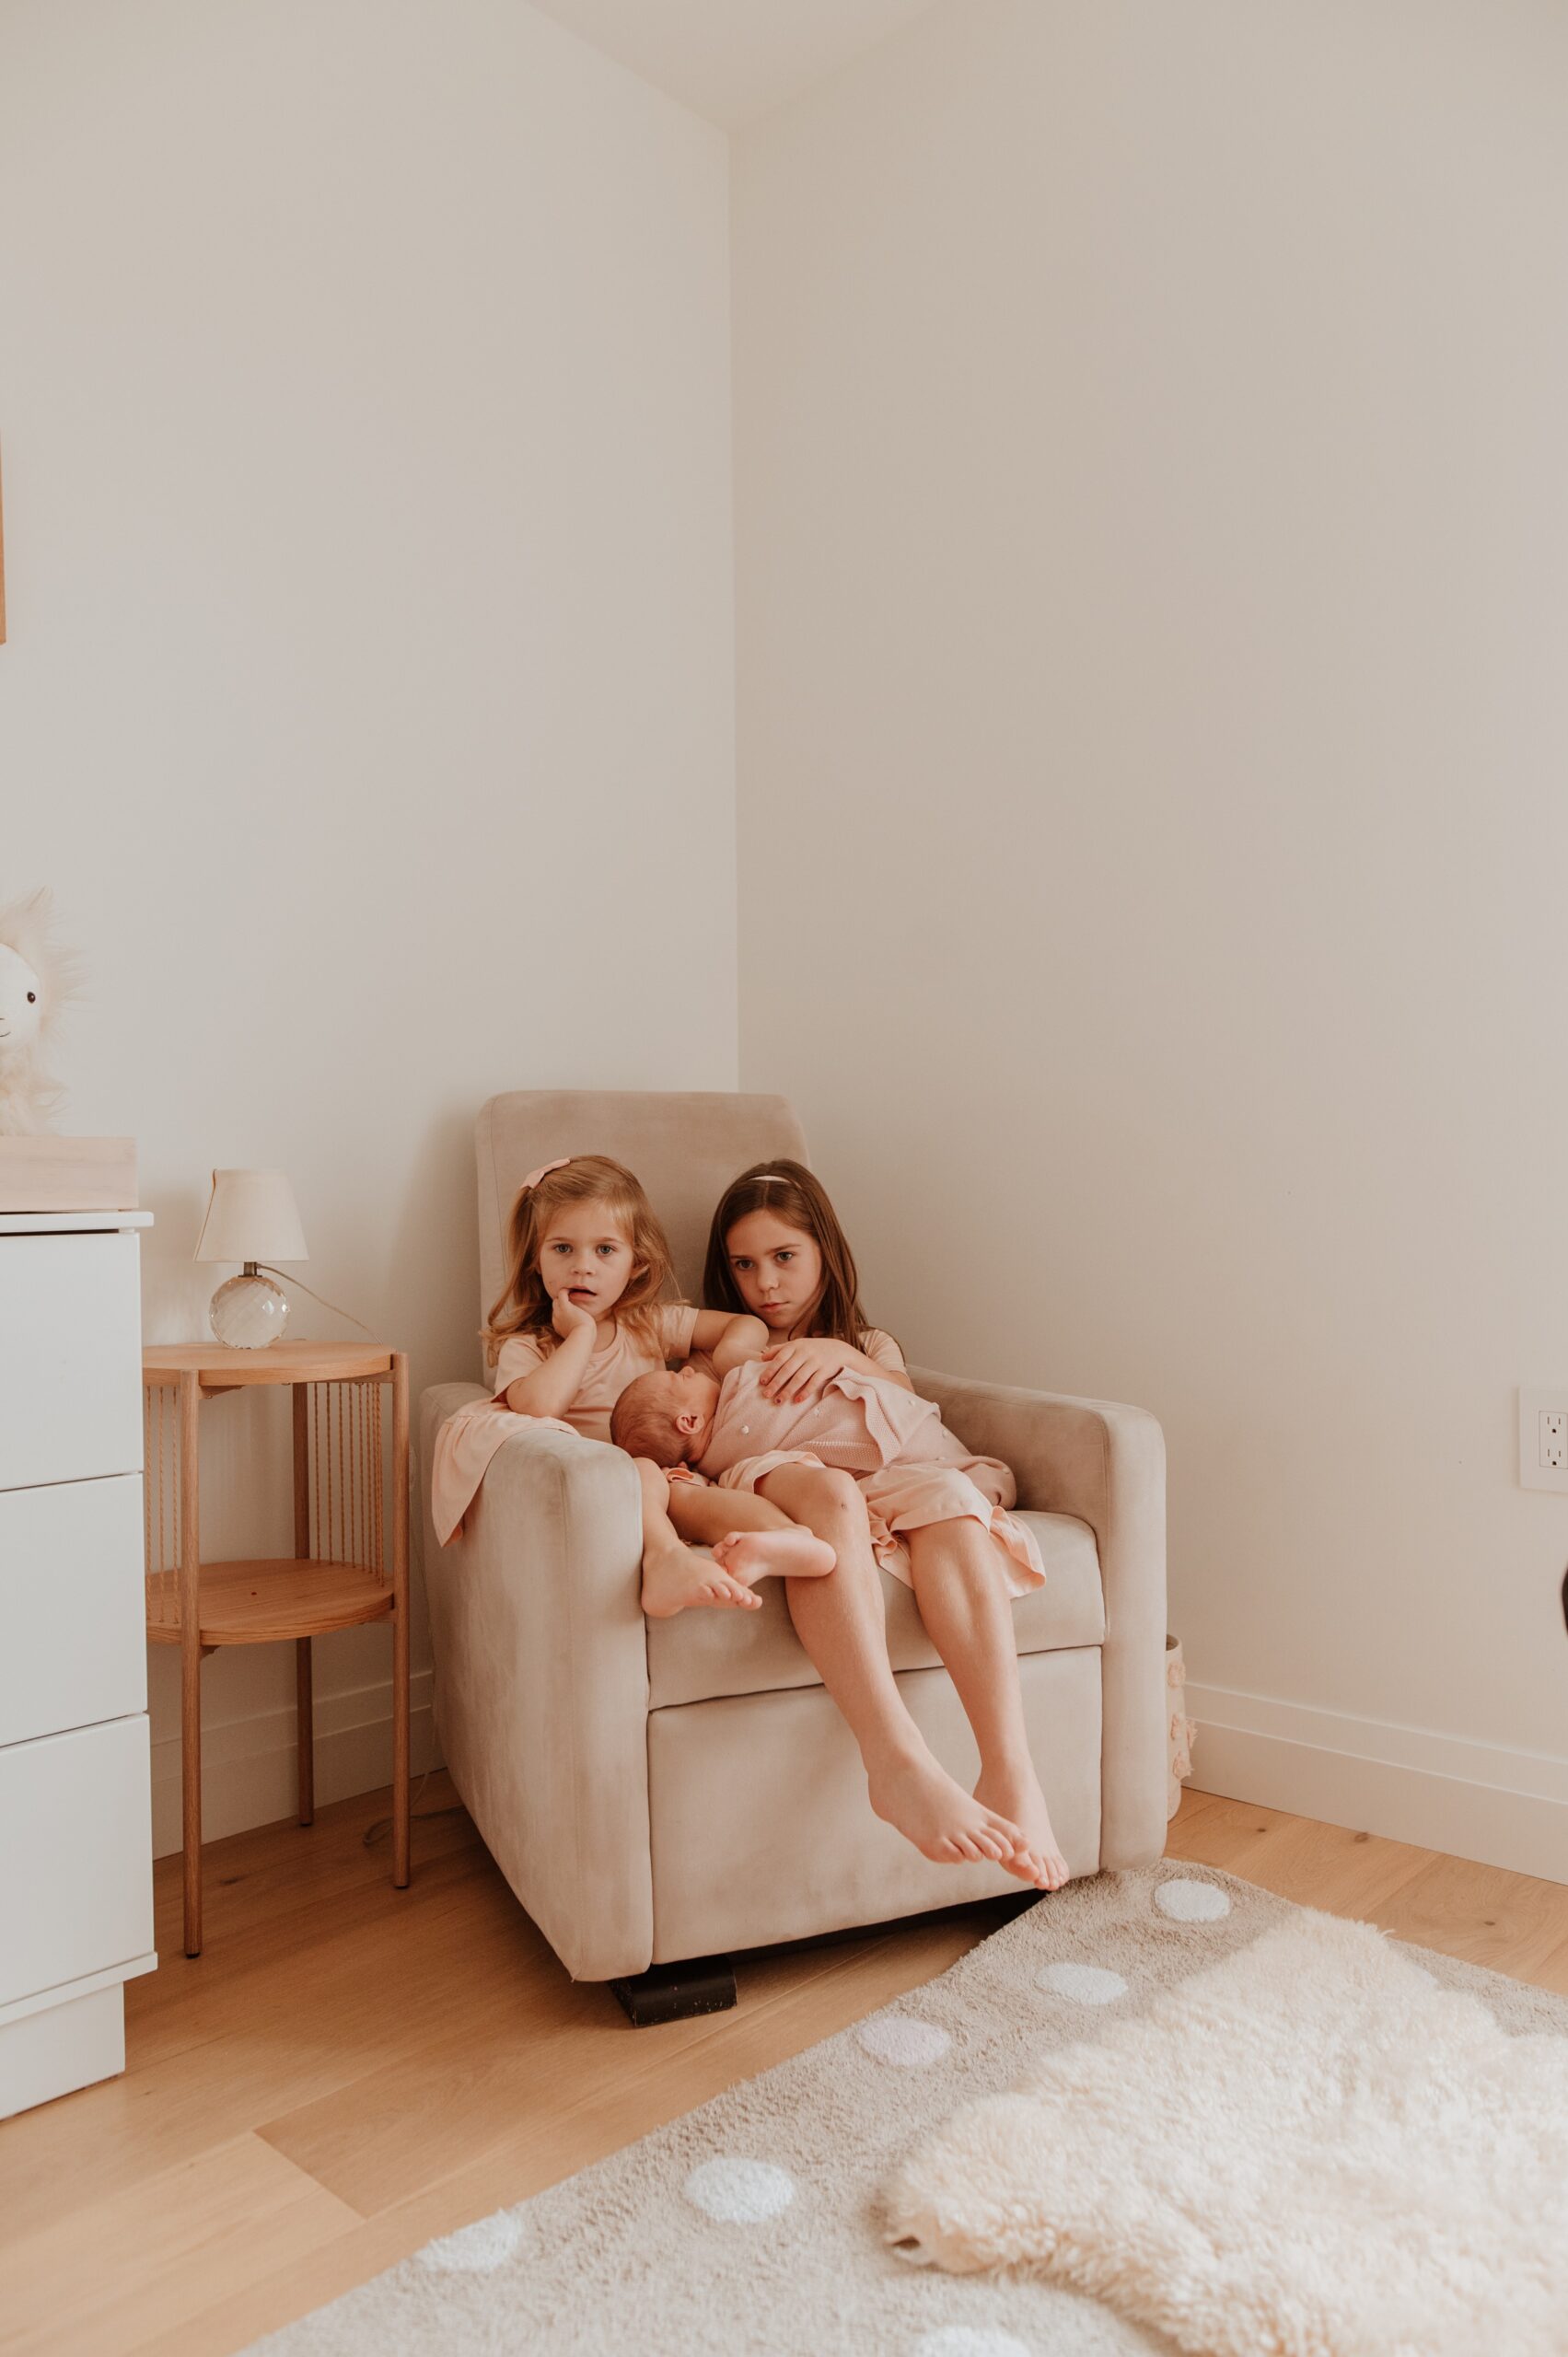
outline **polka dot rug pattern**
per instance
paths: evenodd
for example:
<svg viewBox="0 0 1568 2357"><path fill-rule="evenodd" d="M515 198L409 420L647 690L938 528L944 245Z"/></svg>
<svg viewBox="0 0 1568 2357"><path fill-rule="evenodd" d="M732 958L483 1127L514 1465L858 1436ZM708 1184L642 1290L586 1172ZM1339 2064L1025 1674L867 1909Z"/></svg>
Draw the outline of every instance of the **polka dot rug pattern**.
<svg viewBox="0 0 1568 2357"><path fill-rule="evenodd" d="M1063 1959L1046 1966L1037 1976L1037 1985L1052 1993L1065 1997L1086 2005L1109 2004L1127 1993L1128 1984L1122 1976L1109 1968Z"/></svg>
<svg viewBox="0 0 1568 2357"><path fill-rule="evenodd" d="M1230 1901L1225 1891L1213 1883L1187 1878L1163 1880L1154 1892L1155 1905L1165 1915L1174 1921L1191 1924L1206 1923L1224 1919L1230 1911Z"/></svg>
<svg viewBox="0 0 1568 2357"><path fill-rule="evenodd" d="M688 2176L684 2189L687 2200L711 2218L725 2223L756 2223L777 2215L795 2199L795 2185L786 2172L769 2164L745 2158L718 2157L703 2164Z"/></svg>
<svg viewBox="0 0 1568 2357"><path fill-rule="evenodd" d="M501 2266L516 2248L522 2233L521 2222L516 2211L498 2212L427 2245L417 2255L420 2264L436 2272L489 2272Z"/></svg>
<svg viewBox="0 0 1568 2357"><path fill-rule="evenodd" d="M861 2025L854 2035L865 2050L887 2064L906 2068L923 2068L935 2064L949 2052L952 2041L948 2032L937 2026L907 2016L877 2015Z"/></svg>

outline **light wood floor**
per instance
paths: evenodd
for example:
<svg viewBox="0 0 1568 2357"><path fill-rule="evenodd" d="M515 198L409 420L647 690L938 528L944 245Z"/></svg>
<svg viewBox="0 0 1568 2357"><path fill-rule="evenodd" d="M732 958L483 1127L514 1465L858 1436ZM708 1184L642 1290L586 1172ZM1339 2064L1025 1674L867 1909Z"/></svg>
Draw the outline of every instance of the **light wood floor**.
<svg viewBox="0 0 1568 2357"><path fill-rule="evenodd" d="M570 1985L514 1900L461 1812L415 1823L413 1887L391 1891L387 1844L366 1849L363 1833L386 1803L376 1795L324 1809L310 1832L285 1822L211 1845L206 1852L206 1954L192 1963L180 1953L178 1857L157 1868L160 1969L128 1987L129 2073L0 2126L0 2345L9 2357L226 2357L453 2228L536 2190L854 2020L946 1968L1006 1917L993 1905L738 1960L738 2011L634 2033L604 1991ZM1191 1791L1170 1832L1169 1855L1225 1869L1295 1900L1375 1922L1400 1936L1568 1994L1568 1888ZM419 1802L428 1811L453 1797L437 1776Z"/></svg>

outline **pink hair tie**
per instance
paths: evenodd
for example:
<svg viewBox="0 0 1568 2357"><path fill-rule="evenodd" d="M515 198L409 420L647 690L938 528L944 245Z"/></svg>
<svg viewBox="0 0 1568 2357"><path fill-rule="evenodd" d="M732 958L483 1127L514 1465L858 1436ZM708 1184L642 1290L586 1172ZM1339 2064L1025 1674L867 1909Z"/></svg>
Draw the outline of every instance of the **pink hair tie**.
<svg viewBox="0 0 1568 2357"><path fill-rule="evenodd" d="M522 1182L522 1191L528 1191L539 1185L544 1177L555 1170L566 1167L572 1158L568 1156L542 1165L530 1173Z"/></svg>

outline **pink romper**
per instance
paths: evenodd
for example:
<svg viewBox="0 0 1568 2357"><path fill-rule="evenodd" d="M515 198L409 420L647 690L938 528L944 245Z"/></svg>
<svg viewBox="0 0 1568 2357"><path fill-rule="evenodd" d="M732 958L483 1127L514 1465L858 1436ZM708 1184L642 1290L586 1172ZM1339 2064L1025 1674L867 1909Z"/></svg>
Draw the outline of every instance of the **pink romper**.
<svg viewBox="0 0 1568 2357"><path fill-rule="evenodd" d="M542 1336L512 1336L501 1346L491 1400L472 1401L446 1421L437 1434L432 1463L432 1517L439 1543L447 1545L460 1527L494 1454L510 1433L528 1423L609 1443L610 1411L620 1393L633 1378L689 1356L699 1311L690 1305L662 1305L656 1313L658 1348L650 1349L629 1331L615 1326L610 1342L595 1347L583 1383L564 1419L531 1417L511 1409L505 1395L509 1385L541 1365L548 1354Z"/></svg>
<svg viewBox="0 0 1568 2357"><path fill-rule="evenodd" d="M884 1377L848 1369L831 1377L819 1401L774 1402L761 1388L762 1364L749 1361L723 1381L712 1437L697 1469L725 1487L754 1490L765 1475L788 1463L818 1463L852 1473L865 1500L875 1553L887 1571L912 1585L909 1555L895 1534L948 1520L975 1518L992 1532L1008 1592L1014 1597L1043 1585L1046 1577L1034 1534L1005 1510L1016 1503L1016 1478L1002 1460L972 1456L942 1422L937 1406Z"/></svg>

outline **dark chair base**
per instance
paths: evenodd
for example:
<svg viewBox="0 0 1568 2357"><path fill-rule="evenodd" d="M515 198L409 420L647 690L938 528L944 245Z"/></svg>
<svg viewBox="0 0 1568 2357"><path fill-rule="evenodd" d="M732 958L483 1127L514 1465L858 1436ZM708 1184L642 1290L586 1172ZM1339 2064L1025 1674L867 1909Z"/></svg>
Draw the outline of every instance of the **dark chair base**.
<svg viewBox="0 0 1568 2357"><path fill-rule="evenodd" d="M650 2026L734 2008L738 2002L733 1963L729 1956L713 1956L653 1966L639 1975L611 1980L608 1985L634 2027ZM1016 1887L981 1903L996 1929L1039 1902L1044 1894L1031 1887ZM770 1951L776 1954L822 1945L821 1937L783 1944ZM858 1939L867 1927L856 1927L827 1938ZM896 1921L925 1921L924 1916Z"/></svg>
<svg viewBox="0 0 1568 2357"><path fill-rule="evenodd" d="M730 1958L720 1956L653 1966L640 1975L611 1980L610 1988L634 2027L651 2026L733 2008L737 2003L736 1982Z"/></svg>

